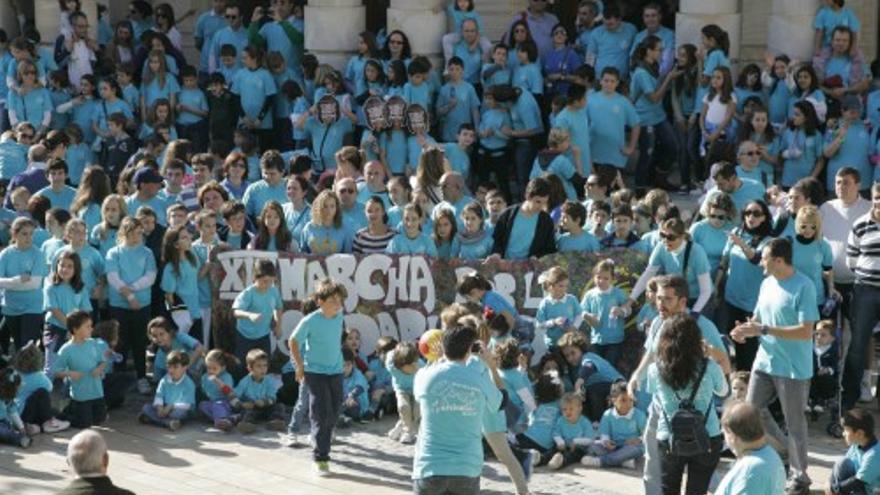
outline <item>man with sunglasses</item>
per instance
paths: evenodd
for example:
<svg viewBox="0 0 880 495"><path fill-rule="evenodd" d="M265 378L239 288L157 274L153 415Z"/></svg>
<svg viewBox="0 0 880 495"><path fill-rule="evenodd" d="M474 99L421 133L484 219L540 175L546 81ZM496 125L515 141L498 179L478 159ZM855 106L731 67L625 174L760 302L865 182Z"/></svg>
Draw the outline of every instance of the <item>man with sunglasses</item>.
<svg viewBox="0 0 880 495"><path fill-rule="evenodd" d="M226 5L225 18L228 25L217 31L212 38L211 43L209 63L209 71L212 73L218 70L222 65L220 59L220 51L222 46L229 44L236 48L236 61L237 65L241 65L241 55L245 48L249 43L247 30L243 26L243 22L241 8L235 4Z"/></svg>
<svg viewBox="0 0 880 495"><path fill-rule="evenodd" d="M737 177L750 179L760 183L766 186L773 180L772 176L767 178L767 173L759 168L761 154L758 146L754 141L746 140L740 143L737 154L738 160L738 164L736 168Z"/></svg>
<svg viewBox="0 0 880 495"><path fill-rule="evenodd" d="M793 253L791 241L787 239L773 239L763 249L760 262L766 276L762 284L752 318L737 325L729 334L735 342L742 344L749 338L759 338L759 348L752 369L746 400L760 410L765 429L777 448L787 453L790 471L785 494L808 494L811 481L807 473L807 424L803 409L807 402L813 370L813 325L819 318L816 302L816 290L812 281L792 266ZM788 431L786 435L776 422L767 407L778 398Z"/></svg>
<svg viewBox="0 0 880 495"><path fill-rule="evenodd" d="M334 186L334 190L340 201L343 219L343 224L349 231L352 238L357 231L368 226L368 221L365 212L365 205L357 201L357 186L355 180L349 177L335 181Z"/></svg>
<svg viewBox="0 0 880 495"><path fill-rule="evenodd" d="M552 30L559 22L558 18L551 13L547 12L548 8L548 0L528 0L528 8L516 14L511 23L511 29L514 22L525 20L528 26L530 34L538 47L540 58L544 57L553 50ZM504 40L509 38L505 35Z"/></svg>
<svg viewBox="0 0 880 495"><path fill-rule="evenodd" d="M757 200L763 200L766 191L764 187L760 182L747 178L742 178L738 176L735 165L729 162L720 162L712 165L712 178L715 182L715 186L706 194L704 203L717 192L721 191L730 194L738 211L741 211L750 201ZM705 211L705 205L701 210Z"/></svg>

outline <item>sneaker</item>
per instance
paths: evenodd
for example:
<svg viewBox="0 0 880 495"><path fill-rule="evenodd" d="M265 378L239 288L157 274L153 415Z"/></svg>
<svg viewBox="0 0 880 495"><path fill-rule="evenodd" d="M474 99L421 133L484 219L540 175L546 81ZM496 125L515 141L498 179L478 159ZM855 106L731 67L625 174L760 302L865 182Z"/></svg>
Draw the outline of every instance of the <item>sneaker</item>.
<svg viewBox="0 0 880 495"><path fill-rule="evenodd" d="M228 419L220 419L215 423L215 427L223 432L227 432L231 431L234 427L233 423Z"/></svg>
<svg viewBox="0 0 880 495"><path fill-rule="evenodd" d="M384 416L384 412L385 413L384 409L380 407L373 414L373 418L376 422L377 421L381 420Z"/></svg>
<svg viewBox="0 0 880 495"><path fill-rule="evenodd" d="M416 439L414 435L408 432L404 432L399 438L399 442L407 445L415 443Z"/></svg>
<svg viewBox="0 0 880 495"><path fill-rule="evenodd" d="M588 467L597 468L601 467L601 463L599 457L588 456L584 456L581 460L581 465Z"/></svg>
<svg viewBox="0 0 880 495"><path fill-rule="evenodd" d="M548 467L553 470L559 470L563 465L564 461L564 457L562 453L558 452L553 455L553 456L548 463Z"/></svg>
<svg viewBox="0 0 880 495"><path fill-rule="evenodd" d="M25 436L20 437L19 444L22 448L26 448L30 447L33 441L30 437L25 435Z"/></svg>
<svg viewBox="0 0 880 495"><path fill-rule="evenodd" d="M404 428L402 422L398 422L387 434L387 437L393 440L398 441L403 433Z"/></svg>
<svg viewBox="0 0 880 495"><path fill-rule="evenodd" d="M625 461L621 464L621 467L628 469L634 470L636 467L635 461L634 459L630 459Z"/></svg>
<svg viewBox="0 0 880 495"><path fill-rule="evenodd" d="M137 381L137 389L140 394L145 395L150 395L152 392L152 387L149 382L146 378L142 378Z"/></svg>
<svg viewBox="0 0 880 495"><path fill-rule="evenodd" d="M786 482L785 489L785 495L809 495L809 484L801 482L795 479L790 479Z"/></svg>
<svg viewBox="0 0 880 495"><path fill-rule="evenodd" d="M256 431L256 427L253 423L242 421L236 427L237 431L242 434L251 434Z"/></svg>
<svg viewBox="0 0 880 495"><path fill-rule="evenodd" d="M176 419L171 419L168 424L168 428L172 431L176 431L180 429L182 425L181 421Z"/></svg>
<svg viewBox="0 0 880 495"><path fill-rule="evenodd" d="M823 406L818 404L813 406L813 412L817 413L815 414L820 414L824 413L825 410Z"/></svg>
<svg viewBox="0 0 880 495"><path fill-rule="evenodd" d="M45 433L53 433L62 431L67 429L70 427L70 423L67 421L60 420L56 418L51 418L51 419L43 423L42 428Z"/></svg>
<svg viewBox="0 0 880 495"><path fill-rule="evenodd" d="M147 415L143 413L140 413L137 417L139 423L144 424L148 424L151 422L150 421Z"/></svg>
<svg viewBox="0 0 880 495"><path fill-rule="evenodd" d="M300 447L301 445L299 442L298 436L296 433L288 431L287 435L284 436L282 444L290 448Z"/></svg>
<svg viewBox="0 0 880 495"><path fill-rule="evenodd" d="M287 423L282 420L277 419L273 420L267 421L266 428L272 431L282 432L286 429Z"/></svg>
<svg viewBox="0 0 880 495"><path fill-rule="evenodd" d="M36 424L32 424L28 423L29 424L25 424L25 430L27 435L30 436L34 436L40 434L42 430L40 426ZM49 433L48 430L47 433Z"/></svg>
<svg viewBox="0 0 880 495"><path fill-rule="evenodd" d="M538 451L533 449L532 451L531 449L532 463L533 467L540 466L542 463L542 454Z"/></svg>
<svg viewBox="0 0 880 495"><path fill-rule="evenodd" d="M331 474L329 462L327 461L315 461L315 467L316 473L319 476L325 477Z"/></svg>

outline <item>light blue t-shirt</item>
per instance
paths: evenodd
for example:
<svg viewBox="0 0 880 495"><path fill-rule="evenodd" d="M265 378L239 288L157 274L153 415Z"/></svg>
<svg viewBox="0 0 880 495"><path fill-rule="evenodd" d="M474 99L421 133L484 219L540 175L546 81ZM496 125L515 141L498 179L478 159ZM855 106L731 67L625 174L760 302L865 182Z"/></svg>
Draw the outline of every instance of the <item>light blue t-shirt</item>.
<svg viewBox="0 0 880 495"><path fill-rule="evenodd" d="M235 394L242 402L254 402L258 400L269 400L274 401L276 398L277 386L275 380L271 377L267 375L262 378L259 382L255 380L251 374L244 376L235 388Z"/></svg>
<svg viewBox="0 0 880 495"><path fill-rule="evenodd" d="M483 54L482 46L478 43L473 50L464 39L455 44L453 48L453 55L459 57L463 62L463 80L472 84L476 84L480 82Z"/></svg>
<svg viewBox="0 0 880 495"><path fill-rule="evenodd" d="M180 379L176 382L172 379L170 375L165 375L159 382L155 395L154 404L159 403L176 407L185 407L190 410L194 409L196 402L196 388L195 383L185 372Z"/></svg>
<svg viewBox="0 0 880 495"><path fill-rule="evenodd" d="M733 229L733 225L728 221L719 228L714 227L708 220L701 220L690 227L689 232L694 243L700 245L703 249L707 257L710 267L710 274L714 281L714 275L718 269L723 252L727 242L729 232Z"/></svg>
<svg viewBox="0 0 880 495"><path fill-rule="evenodd" d="M499 409L502 397L501 391L479 370L457 362L442 362L418 371L414 383L414 395L422 413L413 465L413 479L422 479L435 476L452 476L479 477L483 468L482 431L483 419L485 415L496 413ZM456 435L449 435L449 431L455 431Z"/></svg>
<svg viewBox="0 0 880 495"><path fill-rule="evenodd" d="M520 88L524 91L537 95L543 94L543 77L541 73L541 67L536 63L528 63L524 65L520 64L513 70L513 85Z"/></svg>
<svg viewBox="0 0 880 495"><path fill-rule="evenodd" d="M814 322L819 320L815 289L809 278L799 272L795 273L783 281L769 275L762 283L754 313L756 319L762 323L771 327L785 327ZM791 379L808 380L813 376L812 356L813 352L812 339L799 340L781 339L770 334L759 337L760 345L753 366L753 371L761 371L770 375Z"/></svg>
<svg viewBox="0 0 880 495"><path fill-rule="evenodd" d="M591 335L591 342L595 345L620 344L624 338L624 330L625 318L620 317L612 318L610 314L611 307L620 306L627 301L627 295L619 288L613 286L603 292L596 286L585 293L581 302L582 311L598 317L600 323L598 328L593 328Z"/></svg>
<svg viewBox="0 0 880 495"><path fill-rule="evenodd" d="M554 440L561 439L566 447L570 447L576 445L575 441L595 440L596 433L589 419L582 415L573 423L568 420L561 414L554 427L553 434Z"/></svg>
<svg viewBox="0 0 880 495"><path fill-rule="evenodd" d="M95 377L90 373L105 360L98 340L89 338L79 344L70 339L60 349L52 370L53 373L64 371L75 371L83 374L79 380L68 379L70 386L69 392L71 400L78 401L87 401L104 397L101 377Z"/></svg>
<svg viewBox="0 0 880 495"><path fill-rule="evenodd" d="M823 238L815 239L811 242L803 243L796 235L792 240L793 256L792 263L796 270L807 276L813 283L817 298L816 305L820 306L825 302L826 294L822 273L832 269L833 265L833 257L830 244Z"/></svg>
<svg viewBox="0 0 880 495"><path fill-rule="evenodd" d="M100 130L104 132L109 132L108 121L108 117L116 113L122 113L127 119L132 120L134 116L131 106L124 99L118 98L113 101L101 100L96 103L94 113L92 117L92 122L97 125ZM72 179L73 174L69 174Z"/></svg>
<svg viewBox="0 0 880 495"><path fill-rule="evenodd" d="M201 346L200 342L193 337L185 333L176 332L171 340L169 348L165 348L157 346L154 363L154 374L156 378L161 378L167 373L167 358L169 353L173 351L181 351L191 355L197 348Z"/></svg>
<svg viewBox="0 0 880 495"><path fill-rule="evenodd" d="M148 206L153 209L157 216L156 223L167 227L167 209L169 205L161 194L157 194L151 198L145 201L138 199L137 192L125 197L126 209L130 214L134 214L140 206Z"/></svg>
<svg viewBox="0 0 880 495"><path fill-rule="evenodd" d="M666 120L666 114L663 104L663 99L653 103L648 97L658 89L660 82L658 76L651 73L645 67L639 66L633 71L630 83L630 98L635 101L635 106L639 119L640 126L653 126L661 123Z"/></svg>
<svg viewBox="0 0 880 495"><path fill-rule="evenodd" d="M617 93L610 95L600 92L594 92L588 99L587 109L590 120L591 153L595 163L612 165L618 168L624 168L629 158L620 151L626 146L626 128L632 128L639 123L638 113L632 103L625 97Z"/></svg>
<svg viewBox="0 0 880 495"><path fill-rule="evenodd" d="M360 414L364 414L368 411L370 402L369 393L369 386L367 381L362 372L354 366L350 375L343 377L343 397L346 398L357 388L361 388L361 392L356 397Z"/></svg>
<svg viewBox="0 0 880 495"><path fill-rule="evenodd" d="M558 402L554 402L539 404L535 410L529 413L528 426L524 434L531 439L546 449L550 449L554 445L553 434L557 421L561 416L561 412Z"/></svg>
<svg viewBox="0 0 880 495"><path fill-rule="evenodd" d="M567 107L559 112L554 121L554 127L565 129L569 132L571 144L579 149L580 155L580 161L583 173L585 177L591 174L591 138L590 134L591 126L591 118L589 118L589 113L586 107L582 109L572 109ZM570 148L566 155L570 160L574 160L573 152ZM570 191L565 189L568 196ZM598 123L594 123L593 126L598 125ZM568 199L573 199L570 195Z"/></svg>
<svg viewBox="0 0 880 495"><path fill-rule="evenodd" d="M236 31L229 26L225 26L215 32L212 38L210 51L214 69L219 70L223 65L220 59L220 51L223 45L230 44L236 48L236 61L240 63L243 51L249 43L247 28L241 27ZM229 83L229 78L226 83Z"/></svg>
<svg viewBox="0 0 880 495"><path fill-rule="evenodd" d="M191 263L189 260L183 259L178 263L179 267L179 274L171 262L166 262L163 271L161 286L162 292L175 294L180 298L188 310L193 320L201 319L201 307L199 299L199 289L198 272L201 268L201 263L198 257L195 255L195 263Z"/></svg>
<svg viewBox="0 0 880 495"><path fill-rule="evenodd" d="M43 127L43 121L46 113L52 114L53 108L51 95L47 89L43 88L34 88L25 95L21 95L15 91L9 91L6 104L7 109L11 115L15 115L19 122L30 122L36 130Z"/></svg>
<svg viewBox="0 0 880 495"><path fill-rule="evenodd" d="M873 168L869 160L872 142L868 130L860 120L850 124L846 135L837 151L827 162L826 190L833 191L836 174L843 167L853 167L859 172L859 176L868 178L873 177ZM828 130L825 134L824 144L826 148L834 141L838 131Z"/></svg>
<svg viewBox="0 0 880 495"><path fill-rule="evenodd" d="M245 318L236 318L236 328L243 337L253 340L261 338L269 334L274 311L282 309L283 303L280 291L274 284L264 292L260 292L255 285L251 285L237 295L233 303L232 308L262 314L261 318L255 323Z"/></svg>
<svg viewBox="0 0 880 495"><path fill-rule="evenodd" d="M308 203L304 203L303 209L298 211L294 209L292 202L287 202L282 205L287 226L291 233L293 238L299 241L302 237L302 232L306 225L310 221L311 215L311 207Z"/></svg>
<svg viewBox="0 0 880 495"><path fill-rule="evenodd" d="M164 85L160 84L158 77L154 77L150 82L143 85L141 90L145 103L147 109L151 108L154 102L158 99L167 99L170 101L171 95L175 95L180 92L180 87L174 75L167 73L165 77L165 81Z"/></svg>
<svg viewBox="0 0 880 495"><path fill-rule="evenodd" d="M813 23L813 28L817 30L823 30L823 34L822 47L829 47L831 44L833 31L835 27L841 26L846 27L855 33L860 32L860 21L853 11L849 8L843 7L836 11L824 4L817 13Z"/></svg>
<svg viewBox="0 0 880 495"><path fill-rule="evenodd" d="M260 180L250 184L245 191L242 201L245 205L247 215L253 217L258 216L265 205L272 199L282 205L288 201L286 193L286 184L284 180L273 186L264 180Z"/></svg>
<svg viewBox="0 0 880 495"><path fill-rule="evenodd" d="M73 287L68 283L56 284L47 283L43 288L43 292L44 309L46 312L45 322L49 324L66 329L66 325L53 316L51 309L59 309L65 316L75 310L83 310L91 313L92 308L88 293L84 287L78 292L74 291Z"/></svg>
<svg viewBox="0 0 880 495"><path fill-rule="evenodd" d="M561 181L568 200L577 201L577 195L572 180L576 173L575 167L569 159L563 154L556 155L547 164L546 161L550 158L539 154L533 163L529 179L530 180L540 177L543 173L548 172L552 173L558 177Z"/></svg>
<svg viewBox="0 0 880 495"><path fill-rule="evenodd" d="M801 151L801 155L796 158L784 159L781 183L784 187L791 187L799 180L810 175L818 159L822 158L824 140L818 132L811 136L807 136L803 130L786 129L782 136L781 147L783 151L790 149L796 149Z"/></svg>
<svg viewBox="0 0 880 495"><path fill-rule="evenodd" d="M273 78L267 70L260 68L255 70L245 69L238 72L234 78L230 89L232 93L240 96L243 118L257 119L267 100L272 98L278 92ZM261 120L260 128L264 130L272 128L272 113L270 107Z"/></svg>
<svg viewBox="0 0 880 495"><path fill-rule="evenodd" d="M748 203L755 200L763 200L766 191L764 187L760 182L746 178L740 178L741 186L729 195L733 200L738 212L743 210ZM715 185L706 195L703 207L705 207L709 200L715 193L720 191Z"/></svg>
<svg viewBox="0 0 880 495"><path fill-rule="evenodd" d="M34 195L43 196L50 200L51 207L56 208L61 208L65 210L69 210L74 198L76 194L76 189L66 185L59 191L53 190L51 186L46 186L35 193Z"/></svg>
<svg viewBox="0 0 880 495"><path fill-rule="evenodd" d="M653 399L654 406L664 413L658 414L657 440L668 440L670 436L668 420L679 410L680 402L690 397L694 386L694 380L683 389L675 391L661 377L657 363L652 363L648 370L646 391L654 394ZM711 360L706 360L707 368L698 387L692 406L706 416L706 430L711 438L721 434L720 422L714 406L713 396L724 396L727 391L727 383L722 370L718 364Z"/></svg>
<svg viewBox="0 0 880 495"><path fill-rule="evenodd" d="M783 493L786 479L784 465L779 455L770 444L766 444L760 448L748 451L732 465L730 469L725 475L713 493L717 495L774 495Z"/></svg>
<svg viewBox="0 0 880 495"><path fill-rule="evenodd" d="M345 135L353 131L352 121L346 117L342 117L334 123L327 125L322 124L315 118L310 116L306 121L304 125L304 129L311 138L312 144L312 158L316 161L313 166L314 172L321 173L328 169L335 169L336 165L335 158L335 152L341 148ZM401 169L400 173L404 173Z"/></svg>
<svg viewBox="0 0 880 495"><path fill-rule="evenodd" d="M291 69L297 74L298 78L302 78L301 69L301 64L303 53L303 47L302 43L294 44L280 23L276 21L272 21L263 25L260 29L259 34L266 40L266 53L277 52L281 54L286 63L287 67ZM295 16L291 16L284 21L291 24L292 27L301 33L304 31L303 19L298 18Z"/></svg>
<svg viewBox="0 0 880 495"><path fill-rule="evenodd" d="M56 251L50 265L54 266L61 253L68 252L73 252L79 255L82 269L81 274L84 285L84 292L88 298L91 293L92 289L96 286L98 281L105 273L105 259L95 248L89 245L85 245L78 250L69 245L68 244Z"/></svg>
<svg viewBox="0 0 880 495"><path fill-rule="evenodd" d="M386 248L386 253L391 254L424 255L426 256L437 257L438 253L434 242L429 235L423 233L411 239L405 232L401 232L393 237Z"/></svg>
<svg viewBox="0 0 880 495"><path fill-rule="evenodd" d="M379 137L379 147L385 154L389 170L391 174L401 176L405 174L407 162L407 137L403 130L393 129L392 130L381 133Z"/></svg>
<svg viewBox="0 0 880 495"><path fill-rule="evenodd" d="M404 84L402 98L410 105L418 104L427 110L431 108L432 97L430 84L426 81L418 85L415 85L409 82Z"/></svg>
<svg viewBox="0 0 880 495"><path fill-rule="evenodd" d="M470 169L470 158L467 151L460 147L457 142L450 142L443 145L444 154L447 160L449 161L452 171L457 172L466 178L469 177Z"/></svg>
<svg viewBox="0 0 880 495"><path fill-rule="evenodd" d="M64 158L68 166L68 178L73 186L78 186L86 166L95 162L95 156L90 147L82 143L68 145Z"/></svg>
<svg viewBox="0 0 880 495"><path fill-rule="evenodd" d="M563 326L548 326L545 331L544 341L548 349L555 348L558 340L564 333L567 327L572 326L577 316L581 314L582 310L576 297L570 294L566 294L561 300L554 299L549 295L545 296L539 303L535 318L536 322L543 324L549 321L562 317L566 318L568 324Z"/></svg>
<svg viewBox="0 0 880 495"><path fill-rule="evenodd" d="M626 441L635 438L640 438L645 430L647 423L647 418L644 412L634 407L625 415L620 415L613 406L604 412L601 418L599 426L599 434L601 439L606 439L610 440L619 446L624 445Z"/></svg>
<svg viewBox="0 0 880 495"><path fill-rule="evenodd" d="M880 447L876 441L873 446L864 450L856 444L850 445L844 457L851 460L856 470L856 478L862 481L866 484L868 493L874 493L880 486Z"/></svg>
<svg viewBox="0 0 880 495"><path fill-rule="evenodd" d="M705 252L700 244L690 241L684 241L676 253L671 253L664 244L658 244L651 253L648 265L654 267L659 267L661 273L672 275L676 274L684 276L688 283L689 293L693 299L699 295L700 289L698 278L705 274L711 275L709 262ZM682 273L685 262L685 253L690 243L690 251L687 263L687 273Z"/></svg>
<svg viewBox="0 0 880 495"><path fill-rule="evenodd" d="M131 285L149 273L157 274L157 268L155 258L152 252L142 244L132 247L119 245L110 249L106 255L105 264L106 273L110 274L115 272L125 285ZM131 309L128 301L110 284L109 289L109 303L112 308ZM151 302L151 287L148 286L133 292L141 307L148 307Z"/></svg>
<svg viewBox="0 0 880 495"><path fill-rule="evenodd" d="M738 308L748 312L752 312L757 301L758 291L764 278L763 270L758 263L754 262L746 257L742 249L728 240L723 253L729 259L724 295L725 301ZM753 236L738 229L737 233L746 244L754 245L755 253L760 253L772 238L766 236L756 245L752 242Z"/></svg>
<svg viewBox="0 0 880 495"><path fill-rule="evenodd" d="M209 400L214 401L225 400L227 397L215 383L210 380L210 376L206 373L201 376L201 388ZM235 386L233 378L227 371L224 371L217 376L223 384L232 388Z"/></svg>
<svg viewBox="0 0 880 495"><path fill-rule="evenodd" d="M444 109L449 106L452 99L456 101L455 106L447 113L441 117L442 123L441 135L442 139L457 147L456 142L460 126L465 123L474 124L472 117L475 111L479 111L480 101L472 85L467 82L460 82L456 84L449 82L440 89L437 99L436 106L437 110L436 114L440 115L439 109Z"/></svg>
<svg viewBox="0 0 880 495"><path fill-rule="evenodd" d="M318 225L309 221L302 230L302 236L300 242L300 247L302 251L306 253L326 255L340 253L351 253L352 249L353 233L344 225L337 227L330 226L330 227Z"/></svg>
<svg viewBox="0 0 880 495"><path fill-rule="evenodd" d="M558 236L556 240L557 244L557 250L560 252L567 252L571 251L588 253L589 252L597 252L601 249L599 243L595 236L585 230L583 230L580 234L575 236L568 232Z"/></svg>
<svg viewBox="0 0 880 495"><path fill-rule="evenodd" d="M14 246L8 246L0 252L0 277L5 278L18 277L22 275L29 275L33 277L46 277L48 273L48 268L42 253L36 246L32 246L25 250L21 250ZM43 314L43 292L41 287L32 289L20 290L8 288L3 291L3 301L2 314L8 316L17 316L27 314Z"/></svg>
<svg viewBox="0 0 880 495"><path fill-rule="evenodd" d="M201 42L200 58L199 63L199 71L205 73L209 73L209 60L211 52L212 40L215 33L228 25L223 13L217 14L211 9L199 15L195 29L194 37Z"/></svg>
<svg viewBox="0 0 880 495"><path fill-rule="evenodd" d="M592 30L587 47L587 52L595 57L595 74L601 74L604 68L609 66L617 68L622 79L626 79L629 72L629 57L633 41L638 31L631 23L621 22L619 28L615 31L610 31L603 25Z"/></svg>
<svg viewBox="0 0 880 495"><path fill-rule="evenodd" d="M305 372L328 375L342 374L343 369L343 358L340 344L343 330L343 317L341 311L331 318L326 317L322 311L316 311L304 317L296 327L290 338L297 340L303 359Z"/></svg>
<svg viewBox="0 0 880 495"><path fill-rule="evenodd" d="M206 112L209 110L207 100L205 94L198 88L192 89L182 88L178 96L178 103L186 106L192 108ZM190 125L201 121L205 118L189 112L184 111L177 114L177 123L183 125Z"/></svg>
<svg viewBox="0 0 880 495"><path fill-rule="evenodd" d="M512 123L509 113L499 108L486 110L482 115L479 127L479 134L491 129L493 133L487 137L481 137L480 146L490 150L499 150L507 146L509 139L503 132L504 127L511 127Z"/></svg>
<svg viewBox="0 0 880 495"><path fill-rule="evenodd" d="M697 325L701 332L702 338L711 346L719 350L725 350L726 348L719 332L715 324L709 319L704 316L700 315L696 318ZM647 333L644 345L644 349L649 352L656 354L659 350L659 346L660 334L663 329L664 320L658 316L652 321Z"/></svg>
<svg viewBox="0 0 880 495"><path fill-rule="evenodd" d="M513 224L505 253L505 258L509 260L523 260L528 258L529 253L536 229L540 214L527 215L520 210L516 215Z"/></svg>

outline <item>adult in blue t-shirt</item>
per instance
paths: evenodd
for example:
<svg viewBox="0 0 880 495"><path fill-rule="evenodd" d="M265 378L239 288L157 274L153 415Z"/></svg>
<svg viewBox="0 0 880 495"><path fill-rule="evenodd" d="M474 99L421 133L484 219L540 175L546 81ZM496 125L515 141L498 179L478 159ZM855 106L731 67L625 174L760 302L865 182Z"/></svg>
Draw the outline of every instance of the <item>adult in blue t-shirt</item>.
<svg viewBox="0 0 880 495"><path fill-rule="evenodd" d="M739 402L726 407L722 420L722 429L727 445L738 459L723 478L713 493L717 495L773 495L783 493L785 485L785 469L780 456L767 440L761 423L760 412L753 405L743 402Z"/></svg>
<svg viewBox="0 0 880 495"><path fill-rule="evenodd" d="M765 421L765 428L778 444L787 447L791 469L788 484L804 490L812 483L807 473L807 426L802 407L808 398L813 369L813 349L812 340L813 324L819 319L814 285L809 278L795 270L792 264L792 246L788 239L774 239L763 249L761 263L767 276L761 286L753 319L734 328L730 336L739 343L748 338L760 338L759 349L753 365L746 401L761 409L764 418L772 418L765 409L778 398L785 418L788 434L784 435L774 420Z"/></svg>
<svg viewBox="0 0 880 495"><path fill-rule="evenodd" d="M616 68L624 79L628 79L629 69L629 57L633 41L637 33L635 26L622 20L619 6L612 4L605 7L604 24L591 32L587 49L587 58L594 60L593 64L597 73L601 74L604 68L609 66Z"/></svg>

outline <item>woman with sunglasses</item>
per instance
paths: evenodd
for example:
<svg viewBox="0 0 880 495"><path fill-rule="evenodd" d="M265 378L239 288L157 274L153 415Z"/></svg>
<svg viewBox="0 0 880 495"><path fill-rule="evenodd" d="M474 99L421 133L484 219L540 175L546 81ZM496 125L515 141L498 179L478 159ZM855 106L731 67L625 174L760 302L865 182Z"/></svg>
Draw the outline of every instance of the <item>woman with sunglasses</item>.
<svg viewBox="0 0 880 495"><path fill-rule="evenodd" d="M727 193L719 192L708 200L701 209L700 214L704 218L690 226L689 232L693 241L701 246L706 253L710 266L710 273L714 281L728 238L728 235L735 226L736 209L733 200Z"/></svg>
<svg viewBox="0 0 880 495"><path fill-rule="evenodd" d="M757 296L764 278L764 272L760 264L762 250L772 239L772 222L767 204L762 199L748 202L741 214L741 226L730 233L721 258L718 275L715 282L716 290L719 294L723 294L723 302L720 306L715 321L720 331L728 335L737 322L745 322L750 318L757 302ZM758 348L758 339L746 339L744 343L736 343L736 368L740 371L750 371Z"/></svg>
<svg viewBox="0 0 880 495"><path fill-rule="evenodd" d="M640 295L644 292L649 279L661 272L668 275L681 275L688 281L688 305L693 312L701 312L709 301L712 293L712 283L708 258L702 246L692 240L686 229L684 222L677 216L663 221L660 226L660 235L661 242L655 246L650 256L648 265L634 286L627 304L632 309Z"/></svg>
<svg viewBox="0 0 880 495"><path fill-rule="evenodd" d="M808 277L813 283L816 290L817 299L816 303L820 313L822 312L822 306L830 299L840 299L840 293L834 288L834 278L832 269L833 259L830 245L822 234L822 219L817 207L813 205L805 205L798 210L795 223L796 227L796 234L792 240L793 257L792 262L795 269Z"/></svg>
<svg viewBox="0 0 880 495"><path fill-rule="evenodd" d="M389 66L392 62L397 60L401 61L408 67L412 57L411 45L406 34L399 30L394 30L389 34L386 42L381 52L384 68L387 72Z"/></svg>
<svg viewBox="0 0 880 495"><path fill-rule="evenodd" d="M569 84L575 80L574 71L582 64L582 57L578 56L571 42L571 38L567 29L563 24L559 23L552 29L553 50L547 53L543 58L543 64L545 88L545 97L549 102L556 95L567 95Z"/></svg>
<svg viewBox="0 0 880 495"><path fill-rule="evenodd" d="M154 14L156 24L151 30L164 34L169 40L176 50L182 50L182 39L181 34L176 27L176 22L173 7L167 3L163 3L155 7Z"/></svg>
<svg viewBox="0 0 880 495"><path fill-rule="evenodd" d="M49 129L53 108L51 95L38 80L37 66L29 60L22 60L18 65L16 73L16 85L18 89L9 91L7 102L8 114L10 125L14 127L20 122L28 122L32 124L39 134Z"/></svg>
<svg viewBox="0 0 880 495"><path fill-rule="evenodd" d="M520 64L517 54L521 45L527 41L535 42L528 25L527 21L520 19L513 23L508 33L506 43L508 47L508 68L512 73Z"/></svg>

